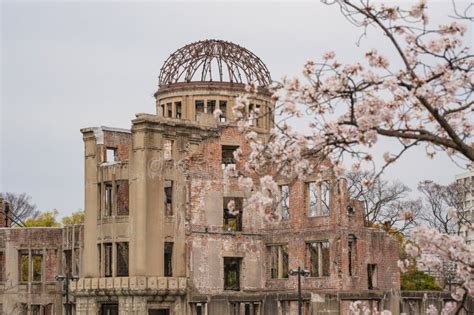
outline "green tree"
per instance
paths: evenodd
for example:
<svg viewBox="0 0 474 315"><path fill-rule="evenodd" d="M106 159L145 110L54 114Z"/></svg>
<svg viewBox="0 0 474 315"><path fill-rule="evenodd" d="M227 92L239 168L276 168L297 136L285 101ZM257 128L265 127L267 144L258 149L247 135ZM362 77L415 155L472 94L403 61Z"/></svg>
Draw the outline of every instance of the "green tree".
<svg viewBox="0 0 474 315"><path fill-rule="evenodd" d="M441 290L441 288L437 285L434 277L423 272L416 270L410 270L401 274L401 289L404 290Z"/></svg>
<svg viewBox="0 0 474 315"><path fill-rule="evenodd" d="M59 213L57 210L51 210L53 211L48 211L42 212L36 216L32 218L30 218L25 221L25 225L28 227L59 227L60 225L56 218Z"/></svg>
<svg viewBox="0 0 474 315"><path fill-rule="evenodd" d="M71 215L63 217L62 220L62 224L65 225L69 225L80 224L84 223L85 215L84 211L83 210L80 210L73 212Z"/></svg>

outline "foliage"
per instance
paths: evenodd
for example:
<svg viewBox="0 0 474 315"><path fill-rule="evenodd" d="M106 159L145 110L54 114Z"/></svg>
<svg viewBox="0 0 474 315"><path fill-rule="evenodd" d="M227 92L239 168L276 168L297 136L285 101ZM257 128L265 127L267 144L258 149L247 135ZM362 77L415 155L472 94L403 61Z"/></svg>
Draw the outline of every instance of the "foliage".
<svg viewBox="0 0 474 315"><path fill-rule="evenodd" d="M14 193L7 192L5 193L1 193L0 195L4 200L6 202L10 205L10 209L11 213L10 216L12 220L13 225L21 225L21 222L28 218L33 217L40 213L36 210L36 205L31 201L31 197L25 193L18 194Z"/></svg>
<svg viewBox="0 0 474 315"><path fill-rule="evenodd" d="M59 213L57 210L51 210L53 211L48 211L42 212L36 216L32 218L30 218L25 221L25 225L28 227L59 227L60 225L56 218Z"/></svg>
<svg viewBox="0 0 474 315"><path fill-rule="evenodd" d="M75 212L74 212L68 216L63 217L62 220L62 224L65 225L69 225L80 224L84 223L85 215L84 211L83 210L79 210Z"/></svg>
<svg viewBox="0 0 474 315"><path fill-rule="evenodd" d="M424 273L420 271L408 271L401 274L401 290L440 290L442 289L437 285L433 276Z"/></svg>

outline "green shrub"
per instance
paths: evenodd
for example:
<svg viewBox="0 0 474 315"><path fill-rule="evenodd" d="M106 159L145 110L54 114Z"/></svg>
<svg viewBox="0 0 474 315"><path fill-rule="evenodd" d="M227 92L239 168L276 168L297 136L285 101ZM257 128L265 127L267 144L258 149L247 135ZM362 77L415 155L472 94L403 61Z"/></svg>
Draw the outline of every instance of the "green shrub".
<svg viewBox="0 0 474 315"><path fill-rule="evenodd" d="M424 273L420 271L409 271L401 274L401 290L413 290L415 291L420 290L441 290L441 288L437 285L433 276Z"/></svg>

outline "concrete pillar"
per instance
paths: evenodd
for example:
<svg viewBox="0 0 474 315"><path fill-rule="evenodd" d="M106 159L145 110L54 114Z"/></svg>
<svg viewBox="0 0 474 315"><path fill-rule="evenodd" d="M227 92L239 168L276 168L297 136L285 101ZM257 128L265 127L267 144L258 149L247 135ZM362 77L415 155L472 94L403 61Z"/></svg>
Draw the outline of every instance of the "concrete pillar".
<svg viewBox="0 0 474 315"><path fill-rule="evenodd" d="M163 177L163 157L162 149L163 143L161 135L159 131L148 128L143 124L138 123L133 125L133 150L131 156L130 205L130 222L133 233L131 235L130 276L157 276L162 275L163 267L163 230L164 200Z"/></svg>
<svg viewBox="0 0 474 315"><path fill-rule="evenodd" d="M95 136L93 130L87 128L83 133L83 138L85 145L85 197L84 248L84 252L83 277L99 277L98 270L97 243L97 231L98 203L98 193L97 168L99 161L99 156L97 150L97 145Z"/></svg>

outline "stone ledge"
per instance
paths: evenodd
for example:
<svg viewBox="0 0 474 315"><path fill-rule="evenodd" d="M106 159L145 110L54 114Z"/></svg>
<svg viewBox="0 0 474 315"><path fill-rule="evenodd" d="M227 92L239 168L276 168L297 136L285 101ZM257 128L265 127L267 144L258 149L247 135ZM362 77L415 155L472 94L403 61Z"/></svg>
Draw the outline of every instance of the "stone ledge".
<svg viewBox="0 0 474 315"><path fill-rule="evenodd" d="M71 281L69 285L70 290L73 294L82 296L95 295L134 295L138 294L151 295L160 295L164 294L171 295L181 295L186 293L187 285L187 279L183 277L109 277L105 278L82 278L77 281Z"/></svg>

